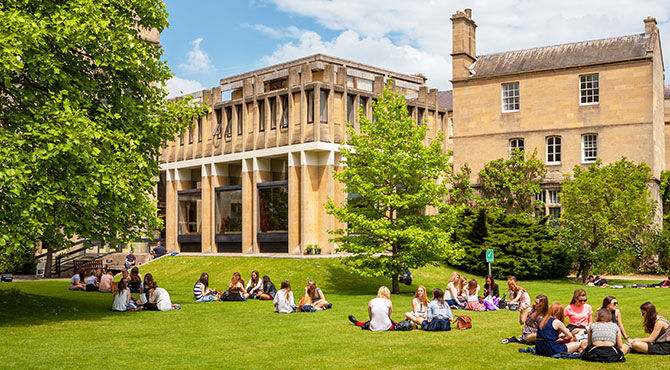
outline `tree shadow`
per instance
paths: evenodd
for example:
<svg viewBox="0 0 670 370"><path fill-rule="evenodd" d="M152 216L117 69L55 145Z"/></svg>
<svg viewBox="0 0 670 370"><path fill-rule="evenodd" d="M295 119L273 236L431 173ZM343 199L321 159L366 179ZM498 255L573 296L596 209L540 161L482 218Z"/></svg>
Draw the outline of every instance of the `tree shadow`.
<svg viewBox="0 0 670 370"><path fill-rule="evenodd" d="M330 264L325 266L326 275L322 277L323 280L322 285L330 291L336 292L342 295L356 295L375 296L380 286L384 285L388 287L392 290L392 282L390 278L380 277L363 277L356 274L347 269L342 263ZM401 294L411 294L406 290L410 289L412 295L416 288L414 285L408 286L400 284L400 288Z"/></svg>

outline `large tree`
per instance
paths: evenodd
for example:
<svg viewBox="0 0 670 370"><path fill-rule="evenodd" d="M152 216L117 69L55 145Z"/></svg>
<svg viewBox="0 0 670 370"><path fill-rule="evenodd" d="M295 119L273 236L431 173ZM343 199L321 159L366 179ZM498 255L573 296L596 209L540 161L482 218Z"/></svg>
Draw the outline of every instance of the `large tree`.
<svg viewBox="0 0 670 370"><path fill-rule="evenodd" d="M0 3L0 195L0 253L33 246L39 240L50 250L67 246L74 236L113 243L129 241L143 235L145 231L159 227L153 195L159 169L158 162L161 148L196 117L203 114L207 108L184 101L168 103L163 85L171 75L165 62L160 60L162 52L159 46L145 41L140 34L139 29L161 31L167 26L165 5L159 0L11 0Z"/></svg>
<svg viewBox="0 0 670 370"><path fill-rule="evenodd" d="M623 241L632 241L650 226L656 203L649 197L648 184L651 178L650 169L645 163L634 164L624 158L614 163L603 166L600 160L586 168L575 166L573 176L565 179L561 184L562 188L561 200L564 210L561 217L565 233L564 241L572 246L580 263L580 271L584 282L588 275L591 266L602 249L613 247Z"/></svg>
<svg viewBox="0 0 670 370"><path fill-rule="evenodd" d="M451 206L446 205L448 191L447 184L451 174L448 154L443 154L441 147L442 136L441 132L429 145L424 145L428 125L417 125L408 114L405 97L393 90L391 81L373 104L374 121L369 120L359 111L360 132L349 129L350 139L341 146L343 170L335 173L335 178L345 185L349 197L346 203L339 205L330 199L326 206L328 211L348 226L331 232L337 236L332 240L340 244L338 251L353 253L344 261L350 268L364 276L391 276L394 293L399 293L398 278L406 268L417 268L433 262L443 261L446 255L452 248L449 236L456 218ZM438 214L431 214L430 208L439 210Z"/></svg>

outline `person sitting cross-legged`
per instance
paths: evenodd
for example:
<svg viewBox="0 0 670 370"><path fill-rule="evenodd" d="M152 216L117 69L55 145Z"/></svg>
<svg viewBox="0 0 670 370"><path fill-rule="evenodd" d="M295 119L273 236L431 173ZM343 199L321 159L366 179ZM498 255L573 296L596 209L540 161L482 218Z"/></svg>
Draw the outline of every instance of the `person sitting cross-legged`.
<svg viewBox="0 0 670 370"><path fill-rule="evenodd" d="M639 307L644 320L644 331L650 335L645 338L636 338L632 339L626 343L623 348L623 352L642 353L664 355L670 355L670 321L657 313L655 305L650 302L646 302Z"/></svg>
<svg viewBox="0 0 670 370"><path fill-rule="evenodd" d="M368 304L368 312L370 320L365 322L357 321L353 315L348 316L349 320L354 324L364 330L379 331L384 331L393 330L396 324L391 318L392 308L392 303L390 299L390 290L385 286L381 286L378 290L377 297L370 300Z"/></svg>
<svg viewBox="0 0 670 370"><path fill-rule="evenodd" d="M454 318L449 305L444 299L444 292L439 288L435 288L433 291L433 300L428 305L426 318L421 320L421 329L428 331L447 331L451 329L451 322Z"/></svg>

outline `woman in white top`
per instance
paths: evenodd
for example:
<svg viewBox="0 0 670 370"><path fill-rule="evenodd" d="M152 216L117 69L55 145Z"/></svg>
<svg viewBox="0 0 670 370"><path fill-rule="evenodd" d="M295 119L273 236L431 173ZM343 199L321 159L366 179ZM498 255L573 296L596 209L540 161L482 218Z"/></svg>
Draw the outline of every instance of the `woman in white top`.
<svg viewBox="0 0 670 370"><path fill-rule="evenodd" d="M251 275L251 277L247 283L245 288L245 292L244 294L246 298L251 299L257 299L257 295L262 292L263 287L263 283L257 270L254 270Z"/></svg>
<svg viewBox="0 0 670 370"><path fill-rule="evenodd" d="M112 306L112 310L115 311L124 312L128 310L135 311L137 308L134 302L130 298L130 290L128 289L126 281L122 279L118 284L117 288L115 292Z"/></svg>
<svg viewBox="0 0 670 370"><path fill-rule="evenodd" d="M513 303L518 305L519 311L530 310L532 309L529 295L527 291L519 285L515 276L510 275L507 280L509 289L510 300L507 301L508 305Z"/></svg>
<svg viewBox="0 0 670 370"><path fill-rule="evenodd" d="M429 301L426 295L426 291L424 286L420 285L417 289L415 293L414 297L412 301L412 312L406 312L406 318L411 321L415 323L420 324L420 319L425 318L427 312L427 308Z"/></svg>
<svg viewBox="0 0 670 370"><path fill-rule="evenodd" d="M460 275L456 272L452 272L451 276L444 292L444 300L452 307L459 308L463 308L466 304L458 298L458 289L460 285Z"/></svg>
<svg viewBox="0 0 670 370"><path fill-rule="evenodd" d="M281 289L276 293L273 301L275 308L275 312L280 313L291 313L295 311L295 303L289 280L284 280L281 284Z"/></svg>
<svg viewBox="0 0 670 370"><path fill-rule="evenodd" d="M385 286L381 286L378 291L377 297L370 300L368 306L368 312L370 320L366 322L361 322L356 320L353 315L349 315L349 320L357 326L361 327L361 329L375 331L382 331L393 330L396 324L396 323L392 321L390 317L392 312L392 303L390 299L390 290Z"/></svg>
<svg viewBox="0 0 670 370"><path fill-rule="evenodd" d="M169 311L173 309L173 306L171 302L169 293L163 288L157 286L153 291L149 299L149 303L153 305L159 311Z"/></svg>

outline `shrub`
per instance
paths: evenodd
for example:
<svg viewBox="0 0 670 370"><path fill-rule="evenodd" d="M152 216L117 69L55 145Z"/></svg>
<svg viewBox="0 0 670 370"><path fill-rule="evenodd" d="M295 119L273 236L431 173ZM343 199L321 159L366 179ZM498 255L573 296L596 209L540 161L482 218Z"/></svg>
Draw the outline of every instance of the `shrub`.
<svg viewBox="0 0 670 370"><path fill-rule="evenodd" d="M538 221L526 215L513 215L500 213L490 214L482 209L474 216L470 210L461 214L459 226L453 235L454 239L462 246L464 253L450 257L448 261L451 265L473 273L482 275L488 273L488 266L485 260L486 249L494 249L495 260L491 267L493 275L500 277L514 275L522 279L534 279L553 278L566 276L570 269L572 260L567 250L558 240L558 234L556 230L546 225L547 217ZM484 243L477 243L478 239ZM486 222L484 227L481 222Z"/></svg>

